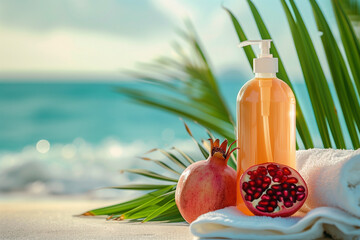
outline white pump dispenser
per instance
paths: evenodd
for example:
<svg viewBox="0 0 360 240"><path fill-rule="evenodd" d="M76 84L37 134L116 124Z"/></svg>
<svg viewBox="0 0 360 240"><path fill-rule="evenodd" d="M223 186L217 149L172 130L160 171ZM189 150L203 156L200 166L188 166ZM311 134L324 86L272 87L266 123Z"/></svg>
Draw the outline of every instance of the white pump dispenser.
<svg viewBox="0 0 360 240"><path fill-rule="evenodd" d="M254 58L253 61L253 72L257 74L257 76L262 77L267 77L270 73L274 74L278 72L278 60L277 58L273 58L273 56L270 52L271 43L272 39L268 39L264 40L250 40L244 41L239 44L239 47L242 47L250 45L254 45L258 44L260 49L260 53L258 54L258 58Z"/></svg>

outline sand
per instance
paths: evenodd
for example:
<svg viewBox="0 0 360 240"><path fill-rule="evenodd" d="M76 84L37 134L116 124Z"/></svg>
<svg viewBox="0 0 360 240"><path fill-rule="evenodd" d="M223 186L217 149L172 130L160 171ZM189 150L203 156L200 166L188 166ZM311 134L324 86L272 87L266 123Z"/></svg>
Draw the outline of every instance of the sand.
<svg viewBox="0 0 360 240"><path fill-rule="evenodd" d="M112 202L81 200L36 200L2 199L0 202L0 239L87 239L85 240L94 239L167 239L193 239L187 224L183 223L134 223L114 221L105 221L105 217L76 217L72 216L93 208L105 206L117 202Z"/></svg>

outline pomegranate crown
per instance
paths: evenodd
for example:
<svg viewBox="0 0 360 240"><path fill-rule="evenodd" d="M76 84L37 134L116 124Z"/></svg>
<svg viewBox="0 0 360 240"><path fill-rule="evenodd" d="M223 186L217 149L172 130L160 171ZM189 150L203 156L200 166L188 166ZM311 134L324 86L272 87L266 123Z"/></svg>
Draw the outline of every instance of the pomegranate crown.
<svg viewBox="0 0 360 240"><path fill-rule="evenodd" d="M210 154L212 158L212 156L223 158L224 158L227 162L230 157L232 153L233 152L239 148L237 147L231 150L230 150L232 146L236 141L230 144L230 145L227 149L228 141L226 138L220 145L220 143L219 139L216 139L215 141L212 139L208 139L210 142L211 146L211 150Z"/></svg>

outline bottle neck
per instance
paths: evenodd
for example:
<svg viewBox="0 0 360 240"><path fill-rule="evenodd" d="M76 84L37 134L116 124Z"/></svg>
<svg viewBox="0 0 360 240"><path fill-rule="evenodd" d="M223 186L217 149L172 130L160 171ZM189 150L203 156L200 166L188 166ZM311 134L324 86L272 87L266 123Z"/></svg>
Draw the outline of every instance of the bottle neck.
<svg viewBox="0 0 360 240"><path fill-rule="evenodd" d="M255 73L255 78L276 78L276 73Z"/></svg>

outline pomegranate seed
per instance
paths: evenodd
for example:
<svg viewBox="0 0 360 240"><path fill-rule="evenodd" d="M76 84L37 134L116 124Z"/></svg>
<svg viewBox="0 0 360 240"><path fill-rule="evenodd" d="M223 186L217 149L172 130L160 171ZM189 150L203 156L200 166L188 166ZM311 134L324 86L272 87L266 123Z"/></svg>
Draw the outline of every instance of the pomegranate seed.
<svg viewBox="0 0 360 240"><path fill-rule="evenodd" d="M281 196L279 195L283 195L282 194L281 190L280 190L276 192L276 195Z"/></svg>
<svg viewBox="0 0 360 240"><path fill-rule="evenodd" d="M302 186L298 186L297 189L297 191L301 192L305 192L305 188Z"/></svg>
<svg viewBox="0 0 360 240"><path fill-rule="evenodd" d="M259 211L266 212L266 208L261 206L256 206L256 207Z"/></svg>
<svg viewBox="0 0 360 240"><path fill-rule="evenodd" d="M285 167L282 169L284 174L286 175L290 175L291 173L291 171L286 167Z"/></svg>
<svg viewBox="0 0 360 240"><path fill-rule="evenodd" d="M251 181L249 182L250 186L255 186L256 182L255 184L255 181Z"/></svg>
<svg viewBox="0 0 360 240"><path fill-rule="evenodd" d="M267 183L263 183L262 186L263 189L265 189L270 185Z"/></svg>
<svg viewBox="0 0 360 240"><path fill-rule="evenodd" d="M267 208L268 213L269 212L273 212L274 210L274 208L270 206L268 207Z"/></svg>
<svg viewBox="0 0 360 240"><path fill-rule="evenodd" d="M272 189L277 190L281 190L281 185L280 184L276 184L272 186Z"/></svg>
<svg viewBox="0 0 360 240"><path fill-rule="evenodd" d="M290 195L289 200L295 203L296 201L296 200L292 195L291 197Z"/></svg>
<svg viewBox="0 0 360 240"><path fill-rule="evenodd" d="M275 164L271 164L267 166L267 170L270 171L278 169L278 165L277 167Z"/></svg>
<svg viewBox="0 0 360 240"><path fill-rule="evenodd" d="M270 200L270 196L266 195L264 195L260 198L263 200Z"/></svg>
<svg viewBox="0 0 360 240"><path fill-rule="evenodd" d="M295 190L291 190L290 193L293 197L294 196L296 195L296 191Z"/></svg>
<svg viewBox="0 0 360 240"><path fill-rule="evenodd" d="M283 189L286 189L290 186L286 183L284 183L281 185Z"/></svg>
<svg viewBox="0 0 360 240"><path fill-rule="evenodd" d="M261 193L260 192L256 192L254 195L254 199L258 199L261 195Z"/></svg>
<svg viewBox="0 0 360 240"><path fill-rule="evenodd" d="M273 177L277 174L276 173L274 170L270 170L272 171L269 171L269 175Z"/></svg>
<svg viewBox="0 0 360 240"><path fill-rule="evenodd" d="M281 179L281 182L285 182L287 180L287 176L283 176Z"/></svg>
<svg viewBox="0 0 360 240"><path fill-rule="evenodd" d="M283 172L281 170L277 170L279 171L276 171L276 176L281 177L283 176Z"/></svg>
<svg viewBox="0 0 360 240"><path fill-rule="evenodd" d="M277 202L273 200L269 202L270 205L274 207L278 206L277 205Z"/></svg>
<svg viewBox="0 0 360 240"><path fill-rule="evenodd" d="M287 209L288 208L293 206L293 202L291 201L286 201L285 203L284 201L284 205Z"/></svg>
<svg viewBox="0 0 360 240"><path fill-rule="evenodd" d="M257 186L261 186L262 185L262 181L260 179L256 179L256 181L255 181Z"/></svg>
<svg viewBox="0 0 360 240"><path fill-rule="evenodd" d="M296 185L294 184L290 184L290 189L296 189Z"/></svg>
<svg viewBox="0 0 360 240"><path fill-rule="evenodd" d="M275 200L278 198L276 197L278 196L274 195L270 197Z"/></svg>
<svg viewBox="0 0 360 240"><path fill-rule="evenodd" d="M267 176L265 176L263 180L265 183L271 183L271 178Z"/></svg>
<svg viewBox="0 0 360 240"><path fill-rule="evenodd" d="M261 202L260 200L258 204L261 206L265 206L269 205L269 202L264 200L261 200Z"/></svg>
<svg viewBox="0 0 360 240"><path fill-rule="evenodd" d="M253 191L256 191L256 187L251 187L249 188Z"/></svg>
<svg viewBox="0 0 360 240"><path fill-rule="evenodd" d="M253 173L254 172L250 171L246 173L249 175L252 175Z"/></svg>
<svg viewBox="0 0 360 240"><path fill-rule="evenodd" d="M297 183L298 181L299 180L294 177L291 177L287 179L286 182L289 183Z"/></svg>
<svg viewBox="0 0 360 240"><path fill-rule="evenodd" d="M296 199L299 201L303 200L305 196L305 193L301 193L297 195Z"/></svg>
<svg viewBox="0 0 360 240"><path fill-rule="evenodd" d="M276 199L280 202L282 202L284 200L283 196L280 196Z"/></svg>
<svg viewBox="0 0 360 240"><path fill-rule="evenodd" d="M246 192L248 194L253 195L254 192L250 189L247 189Z"/></svg>
<svg viewBox="0 0 360 240"><path fill-rule="evenodd" d="M245 197L246 201L253 201L253 196L251 195L246 194Z"/></svg>
<svg viewBox="0 0 360 240"><path fill-rule="evenodd" d="M289 193L288 190L284 190L283 193L284 197L288 197Z"/></svg>
<svg viewBox="0 0 360 240"><path fill-rule="evenodd" d="M273 180L275 182L280 182L280 178L276 177L274 177Z"/></svg>
<svg viewBox="0 0 360 240"><path fill-rule="evenodd" d="M265 192L269 195L273 195L274 193L275 192L271 189L269 189Z"/></svg>
<svg viewBox="0 0 360 240"><path fill-rule="evenodd" d="M263 166L259 166L258 169L259 170L265 170L267 169Z"/></svg>
<svg viewBox="0 0 360 240"><path fill-rule="evenodd" d="M242 186L243 191L244 190L247 190L249 186L250 185L246 182L244 182Z"/></svg>
<svg viewBox="0 0 360 240"><path fill-rule="evenodd" d="M261 188L257 188L256 191L261 193L262 191L263 193L263 189Z"/></svg>

